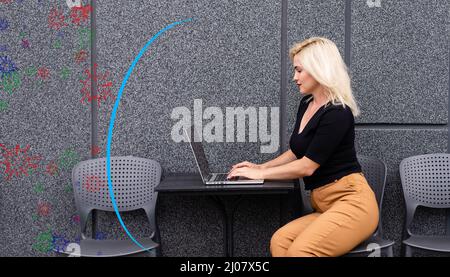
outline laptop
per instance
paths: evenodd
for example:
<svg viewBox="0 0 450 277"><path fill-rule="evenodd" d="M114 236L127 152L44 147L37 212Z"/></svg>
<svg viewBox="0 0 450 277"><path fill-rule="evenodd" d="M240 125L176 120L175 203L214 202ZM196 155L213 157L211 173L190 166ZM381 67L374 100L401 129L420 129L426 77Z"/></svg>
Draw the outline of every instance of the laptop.
<svg viewBox="0 0 450 277"><path fill-rule="evenodd" d="M229 180L227 179L228 173L211 173L209 169L209 165L206 157L202 143L193 141L194 136L190 137L184 128L184 133L189 143L193 153L196 163L204 184L207 185L251 185L260 186L264 183L264 179L250 179L243 177L238 177L234 179ZM195 134L193 130L191 134Z"/></svg>

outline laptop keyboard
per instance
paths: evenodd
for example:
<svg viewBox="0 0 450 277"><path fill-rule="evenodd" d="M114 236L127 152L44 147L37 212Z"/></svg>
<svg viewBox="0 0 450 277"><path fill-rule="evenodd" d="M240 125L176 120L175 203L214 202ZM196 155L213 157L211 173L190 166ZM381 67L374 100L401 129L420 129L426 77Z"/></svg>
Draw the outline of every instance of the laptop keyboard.
<svg viewBox="0 0 450 277"><path fill-rule="evenodd" d="M239 178L227 179L228 174L217 174L215 179L213 180L216 181L229 181L236 180Z"/></svg>

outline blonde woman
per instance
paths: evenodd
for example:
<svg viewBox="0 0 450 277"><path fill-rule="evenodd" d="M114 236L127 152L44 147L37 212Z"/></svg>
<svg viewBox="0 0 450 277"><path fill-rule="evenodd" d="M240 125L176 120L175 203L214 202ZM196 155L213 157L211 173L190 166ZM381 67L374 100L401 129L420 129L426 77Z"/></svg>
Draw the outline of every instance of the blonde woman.
<svg viewBox="0 0 450 277"><path fill-rule="evenodd" d="M260 165L245 161L234 165L229 174L229 179L241 176L253 179L288 179L303 178L306 190L311 190L311 204L314 209L313 213L296 219L282 227L273 234L270 244L271 256L294 256L299 257L340 256L348 252L369 237L376 229L379 218L379 213L375 195L361 171L361 167L357 159L354 144L355 135L354 126L354 117L360 113L352 93L350 81L346 66L335 44L326 38L314 37L293 45L289 52L294 68L294 75L293 79L303 96L299 104L295 126L290 139L290 149L278 157Z"/></svg>

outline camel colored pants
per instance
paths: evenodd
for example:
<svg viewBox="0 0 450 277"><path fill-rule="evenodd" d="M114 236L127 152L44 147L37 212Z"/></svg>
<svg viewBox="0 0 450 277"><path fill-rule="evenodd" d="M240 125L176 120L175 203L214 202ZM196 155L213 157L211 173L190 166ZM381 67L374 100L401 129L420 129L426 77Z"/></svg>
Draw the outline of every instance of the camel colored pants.
<svg viewBox="0 0 450 277"><path fill-rule="evenodd" d="M353 173L333 182L312 190L311 195L311 202L314 212L290 222L276 231L272 237L270 244L270 249L272 256L305 257L340 256L350 251L359 244L371 236L378 226L379 212L376 198L363 173Z"/></svg>

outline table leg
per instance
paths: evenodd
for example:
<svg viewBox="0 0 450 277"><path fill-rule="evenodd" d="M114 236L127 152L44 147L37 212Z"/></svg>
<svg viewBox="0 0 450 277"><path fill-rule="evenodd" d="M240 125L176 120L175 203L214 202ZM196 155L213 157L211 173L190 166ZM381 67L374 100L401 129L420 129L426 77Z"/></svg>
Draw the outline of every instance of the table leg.
<svg viewBox="0 0 450 277"><path fill-rule="evenodd" d="M224 252L225 257L233 257L234 245L233 229L234 225L234 216L236 209L243 197L241 196L231 202L231 205L227 205L228 201L226 201L226 197L222 196L210 196L214 203L216 204L220 211L224 220L223 224Z"/></svg>

